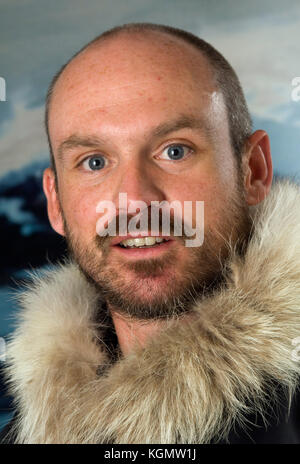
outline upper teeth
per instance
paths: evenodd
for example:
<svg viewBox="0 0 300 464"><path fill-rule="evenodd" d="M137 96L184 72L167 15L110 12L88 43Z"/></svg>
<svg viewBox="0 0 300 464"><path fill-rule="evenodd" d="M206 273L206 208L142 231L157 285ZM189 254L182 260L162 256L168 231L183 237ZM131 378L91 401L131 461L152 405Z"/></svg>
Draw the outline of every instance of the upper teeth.
<svg viewBox="0 0 300 464"><path fill-rule="evenodd" d="M164 241L164 240L168 241L170 239L166 238L158 237L147 236L149 237L139 238L132 238L121 241L120 244L126 247L129 246L134 246L138 247L148 245L153 245L156 243L160 243Z"/></svg>

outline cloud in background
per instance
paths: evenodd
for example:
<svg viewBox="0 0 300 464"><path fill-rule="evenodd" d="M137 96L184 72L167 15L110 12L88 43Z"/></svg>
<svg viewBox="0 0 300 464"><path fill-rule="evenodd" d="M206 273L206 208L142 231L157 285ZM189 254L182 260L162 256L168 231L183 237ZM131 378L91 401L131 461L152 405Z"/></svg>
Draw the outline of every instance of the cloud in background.
<svg viewBox="0 0 300 464"><path fill-rule="evenodd" d="M270 1L210 0L188 0L184 2L177 0L156 1L130 0L126 2L119 0L110 1L86 0L54 0L50 3L43 0L1 1L0 56L0 75L6 78L7 86L7 102L0 102L0 176L10 171L21 169L26 164L48 157L48 148L43 126L43 107L46 91L51 78L63 63L88 41L109 27L129 22L145 21L169 24L195 33L211 43L226 56L237 72L243 85L256 128L268 128L271 139L275 169L287 174L300 171L299 144L300 102L296 103L291 101L292 79L300 73L300 43L298 39L300 27L300 4L291 0L282 5L282 1Z"/></svg>
<svg viewBox="0 0 300 464"><path fill-rule="evenodd" d="M254 116L278 122L288 122L296 127L300 122L300 104L293 104L291 97L292 88L292 79L296 76L300 76L300 67L299 63L300 49L299 33L300 29L300 7L292 11L287 10L279 15L269 14L264 17L258 18L244 19L238 23L230 22L215 30L209 25L204 28L205 36L209 36L217 48L227 57L237 72L245 91L250 109Z"/></svg>
<svg viewBox="0 0 300 464"><path fill-rule="evenodd" d="M2 137L0 137L1 149L0 148L1 166L0 175L10 171L21 169L26 164L38 160L42 157L46 158L48 150L46 137L43 125L43 115L44 111L42 106L35 107L31 108L26 106L25 97L19 99L15 98L12 105L13 117L4 122L2 126Z"/></svg>

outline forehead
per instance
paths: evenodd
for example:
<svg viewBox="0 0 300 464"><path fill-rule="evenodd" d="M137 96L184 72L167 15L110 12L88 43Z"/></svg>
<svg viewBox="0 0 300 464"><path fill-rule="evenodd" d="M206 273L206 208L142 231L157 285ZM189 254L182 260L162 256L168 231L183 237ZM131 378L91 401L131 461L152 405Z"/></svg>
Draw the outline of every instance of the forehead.
<svg viewBox="0 0 300 464"><path fill-rule="evenodd" d="M224 120L224 108L223 99L216 86L213 71L206 58L195 47L180 40L163 34L152 33L147 36L139 34L122 35L90 47L74 59L65 69L56 84L50 107L49 118L49 129L53 147L72 133L82 133L88 129L95 133L101 127L105 130L105 124L114 125L119 133L128 130L130 125L145 124L154 126L175 112L195 114L199 112L209 117L210 112L217 111Z"/></svg>

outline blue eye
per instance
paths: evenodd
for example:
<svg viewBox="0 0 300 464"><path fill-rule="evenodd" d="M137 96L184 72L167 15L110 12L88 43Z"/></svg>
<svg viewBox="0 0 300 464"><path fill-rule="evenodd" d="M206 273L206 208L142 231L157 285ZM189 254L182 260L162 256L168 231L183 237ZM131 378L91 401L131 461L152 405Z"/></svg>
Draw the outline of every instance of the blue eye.
<svg viewBox="0 0 300 464"><path fill-rule="evenodd" d="M186 154L189 150L190 151L189 147L187 147L183 145L177 144L179 145L172 145L168 147L163 150L163 154L165 153L168 158L167 159L175 160L179 160L183 158Z"/></svg>
<svg viewBox="0 0 300 464"><path fill-rule="evenodd" d="M83 164L84 169L93 171L100 170L105 166L105 159L103 156L99 155L96 156L91 156L85 159L82 164Z"/></svg>

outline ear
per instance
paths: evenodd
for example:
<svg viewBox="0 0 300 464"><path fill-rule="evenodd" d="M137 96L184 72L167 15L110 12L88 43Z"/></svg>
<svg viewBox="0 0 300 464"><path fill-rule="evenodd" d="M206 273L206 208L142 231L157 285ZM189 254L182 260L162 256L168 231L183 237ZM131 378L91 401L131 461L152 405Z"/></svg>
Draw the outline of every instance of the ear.
<svg viewBox="0 0 300 464"><path fill-rule="evenodd" d="M47 205L48 217L52 227L55 231L61 235L65 235L62 215L59 201L58 194L55 187L55 175L53 169L49 167L44 171L43 176L43 189L47 199Z"/></svg>
<svg viewBox="0 0 300 464"><path fill-rule="evenodd" d="M260 203L268 194L270 190L272 182L273 174L272 162L270 150L270 143L269 138L266 132L262 130L258 130L250 136L247 142L247 150L244 155L243 166L245 175L244 179L245 187L246 200L249 205L254 205Z"/></svg>

